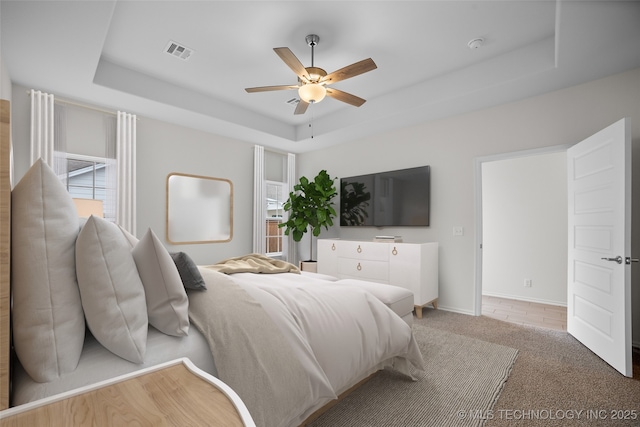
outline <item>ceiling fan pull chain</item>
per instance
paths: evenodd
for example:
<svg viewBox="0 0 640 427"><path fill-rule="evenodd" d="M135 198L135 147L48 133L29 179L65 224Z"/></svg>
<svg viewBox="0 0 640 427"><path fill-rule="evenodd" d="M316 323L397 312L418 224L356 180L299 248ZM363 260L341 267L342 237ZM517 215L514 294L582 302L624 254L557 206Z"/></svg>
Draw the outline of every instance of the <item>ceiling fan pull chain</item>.
<svg viewBox="0 0 640 427"><path fill-rule="evenodd" d="M314 138L313 129L313 116L314 118L313 109L312 107L311 112L309 126L311 133L311 137L309 138L313 139Z"/></svg>

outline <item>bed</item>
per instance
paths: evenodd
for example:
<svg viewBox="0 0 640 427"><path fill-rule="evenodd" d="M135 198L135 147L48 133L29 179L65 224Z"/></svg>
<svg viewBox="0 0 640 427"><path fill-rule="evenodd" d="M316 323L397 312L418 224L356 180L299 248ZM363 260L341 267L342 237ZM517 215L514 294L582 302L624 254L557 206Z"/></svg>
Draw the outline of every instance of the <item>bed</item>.
<svg viewBox="0 0 640 427"><path fill-rule="evenodd" d="M2 397L6 408L8 398L14 406L178 358L188 357L197 367L223 380L241 397L258 426L300 426L340 396L380 369L391 368L410 377L422 368L423 360L409 325L372 294L360 288L343 286L327 277L304 274L288 263L278 264L279 272L222 272L219 266L197 266L168 252L150 228L139 240L114 224L97 217L79 220L70 197L48 166L38 160L9 194L7 165L3 159L1 208L3 231L8 220L6 207L10 205L12 234L1 232L3 252L10 247L12 252L2 258L1 313L3 327L8 323L8 255L11 255L12 328L15 366L10 366L8 331L2 331ZM13 372L9 397L9 373ZM2 146L9 142L3 135Z"/></svg>

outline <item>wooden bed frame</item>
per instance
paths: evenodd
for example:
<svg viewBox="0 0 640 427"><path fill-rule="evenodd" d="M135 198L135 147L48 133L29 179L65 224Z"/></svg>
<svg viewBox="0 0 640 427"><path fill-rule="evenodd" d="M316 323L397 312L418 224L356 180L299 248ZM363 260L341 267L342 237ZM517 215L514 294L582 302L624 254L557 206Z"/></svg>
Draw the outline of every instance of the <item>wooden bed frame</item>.
<svg viewBox="0 0 640 427"><path fill-rule="evenodd" d="M10 103L6 100L0 100L0 410L8 408L9 404L11 364L11 343L10 324L11 320L10 309L10 288L11 206L10 157Z"/></svg>

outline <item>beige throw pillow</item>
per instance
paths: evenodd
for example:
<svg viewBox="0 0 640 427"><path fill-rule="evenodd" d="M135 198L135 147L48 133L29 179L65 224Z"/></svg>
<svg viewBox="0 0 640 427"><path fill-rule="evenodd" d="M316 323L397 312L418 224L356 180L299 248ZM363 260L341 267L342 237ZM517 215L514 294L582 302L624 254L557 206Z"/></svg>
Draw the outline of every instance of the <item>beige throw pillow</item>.
<svg viewBox="0 0 640 427"><path fill-rule="evenodd" d="M76 245L76 265L79 288L87 324L92 333L101 344L115 354L134 363L142 363L145 355L148 326L144 289L132 255L129 243L117 225L92 215L79 233Z"/></svg>
<svg viewBox="0 0 640 427"><path fill-rule="evenodd" d="M84 343L85 323L76 276L75 261L75 243L79 230L77 213L71 197L62 183L48 165L38 159L12 191L12 260L13 324L13 340L17 356L27 373L37 382L48 382L76 369Z"/></svg>
<svg viewBox="0 0 640 427"><path fill-rule="evenodd" d="M184 336L188 334L189 327L188 306L188 299L177 268L170 254L150 228L131 251L144 286L149 323L165 334L177 336Z"/></svg>

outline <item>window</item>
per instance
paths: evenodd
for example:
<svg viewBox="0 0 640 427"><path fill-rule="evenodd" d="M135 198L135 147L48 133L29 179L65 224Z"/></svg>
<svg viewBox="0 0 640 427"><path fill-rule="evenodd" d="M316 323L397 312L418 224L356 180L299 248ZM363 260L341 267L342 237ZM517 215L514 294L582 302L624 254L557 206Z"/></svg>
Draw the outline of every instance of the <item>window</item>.
<svg viewBox="0 0 640 427"><path fill-rule="evenodd" d="M286 183L270 181L266 181L266 254L269 256L281 256L283 252L283 229L278 226L282 221L284 213L283 206L287 199Z"/></svg>
<svg viewBox="0 0 640 427"><path fill-rule="evenodd" d="M81 198L105 200L106 191L105 172L105 163L87 160L82 160L67 158L67 188L72 197L77 198Z"/></svg>
<svg viewBox="0 0 640 427"><path fill-rule="evenodd" d="M105 219L114 222L116 213L115 198L116 189L115 183L112 178L115 174L116 163L114 159L107 159L78 155L67 153L67 170L65 176L61 179L66 185L67 189L73 198L95 199L103 201L104 215Z"/></svg>
<svg viewBox="0 0 640 427"><path fill-rule="evenodd" d="M270 257L277 258L291 262L295 262L295 247L291 236L284 236L284 230L278 227L288 214L284 211L283 206L288 198L289 192L293 190L291 180L295 175L295 155L266 151L263 146L255 145L254 150L254 174L253 251L257 253L263 253Z"/></svg>

